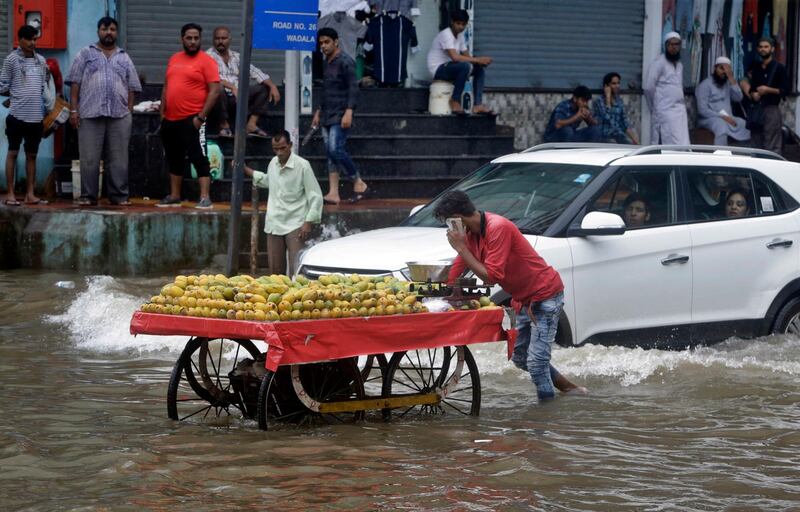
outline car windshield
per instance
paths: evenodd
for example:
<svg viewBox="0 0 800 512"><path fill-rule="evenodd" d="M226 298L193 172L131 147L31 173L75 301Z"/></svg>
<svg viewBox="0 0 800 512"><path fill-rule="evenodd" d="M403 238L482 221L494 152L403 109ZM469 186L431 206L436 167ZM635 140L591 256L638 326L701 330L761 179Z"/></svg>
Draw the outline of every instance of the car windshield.
<svg viewBox="0 0 800 512"><path fill-rule="evenodd" d="M504 216L516 224L524 234L542 234L591 180L601 172L604 167L572 164L536 163L516 163L490 163L479 169L472 175L456 185L452 189L461 190L468 194L478 210L487 211ZM433 214L438 200L434 200L405 221L402 225L424 227L445 227Z"/></svg>

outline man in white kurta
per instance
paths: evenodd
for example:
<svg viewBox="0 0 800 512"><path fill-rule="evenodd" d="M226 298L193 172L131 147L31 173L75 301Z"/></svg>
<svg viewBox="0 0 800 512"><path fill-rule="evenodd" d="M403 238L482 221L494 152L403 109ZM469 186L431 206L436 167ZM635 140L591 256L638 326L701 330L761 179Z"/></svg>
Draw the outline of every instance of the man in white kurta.
<svg viewBox="0 0 800 512"><path fill-rule="evenodd" d="M725 57L717 57L712 75L704 80L696 87L695 94L697 105L697 126L713 131L715 137L714 144L719 145L728 145L728 136L738 141L745 141L750 139L750 132L746 129L746 120L732 115L732 109L731 100L739 102L743 97L742 90L734 78L731 66L731 61Z"/></svg>
<svg viewBox="0 0 800 512"><path fill-rule="evenodd" d="M683 89L683 69L680 59L681 38L677 32L671 32L665 35L665 52L657 57L651 64L647 72L644 85L644 92L651 114L651 144L669 144L686 145L690 144L688 128L688 121Z"/></svg>

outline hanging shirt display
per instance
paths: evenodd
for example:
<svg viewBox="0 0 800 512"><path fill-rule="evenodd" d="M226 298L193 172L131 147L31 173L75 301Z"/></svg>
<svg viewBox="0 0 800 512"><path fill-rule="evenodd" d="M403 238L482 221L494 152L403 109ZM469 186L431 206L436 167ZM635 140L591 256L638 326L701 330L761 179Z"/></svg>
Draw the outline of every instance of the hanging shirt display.
<svg viewBox="0 0 800 512"><path fill-rule="evenodd" d="M325 16L337 12L347 12L348 15L355 16L356 11L362 11L369 12L370 8L366 0L319 0L319 8L320 16Z"/></svg>
<svg viewBox="0 0 800 512"><path fill-rule="evenodd" d="M388 84L396 84L404 81L407 76L407 58L409 45L415 52L418 45L416 30L412 21L395 11L389 11L371 20L365 39L365 49L374 48L374 75L378 82Z"/></svg>
<svg viewBox="0 0 800 512"><path fill-rule="evenodd" d="M365 24L348 15L344 12L338 11L331 14L321 17L318 22L318 29L329 27L334 29L337 33L339 38L339 45L343 52L348 55L351 59L356 60L356 51L357 39L365 37L367 28Z"/></svg>
<svg viewBox="0 0 800 512"><path fill-rule="evenodd" d="M376 6L378 13L397 11L402 15L408 18L420 15L420 10L418 7L418 0L373 0L371 3Z"/></svg>

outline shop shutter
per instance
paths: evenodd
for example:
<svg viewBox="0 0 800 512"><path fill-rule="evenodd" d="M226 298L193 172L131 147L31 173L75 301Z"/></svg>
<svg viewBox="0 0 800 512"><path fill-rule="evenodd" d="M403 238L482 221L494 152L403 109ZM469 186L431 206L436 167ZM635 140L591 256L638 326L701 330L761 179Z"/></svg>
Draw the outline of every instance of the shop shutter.
<svg viewBox="0 0 800 512"><path fill-rule="evenodd" d="M477 0L475 4L475 27L474 46L476 55L489 55L495 60L487 70L486 85L492 87L555 88L572 88L580 84L599 90L604 73L615 71L622 75L623 89L633 82L637 88L641 86L642 51L644 18L644 2L640 0L616 0L612 1L574 0L557 2L550 0Z"/></svg>
<svg viewBox="0 0 800 512"><path fill-rule="evenodd" d="M191 22L199 24L203 28L202 47L204 51L212 46L213 30L216 26L224 25L230 27L233 39L232 50L241 51L241 40L240 40L242 4L241 0L123 0L119 4L121 22L124 26L125 46L140 74L144 75L147 83L163 83L165 70L169 57L176 52L181 50L180 29L184 24ZM276 85L281 85L284 74L284 51L253 50L253 63L268 74Z"/></svg>

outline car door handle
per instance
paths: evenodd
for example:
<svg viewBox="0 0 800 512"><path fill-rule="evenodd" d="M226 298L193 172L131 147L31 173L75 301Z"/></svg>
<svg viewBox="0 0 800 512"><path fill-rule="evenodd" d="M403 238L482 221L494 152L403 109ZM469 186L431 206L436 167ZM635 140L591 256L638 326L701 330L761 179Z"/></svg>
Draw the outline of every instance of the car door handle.
<svg viewBox="0 0 800 512"><path fill-rule="evenodd" d="M683 264L689 262L689 256L677 254L670 254L665 258L661 260L661 265L667 266L673 264Z"/></svg>
<svg viewBox="0 0 800 512"><path fill-rule="evenodd" d="M793 240L776 239L766 244L767 249L784 248L790 248L793 244Z"/></svg>

